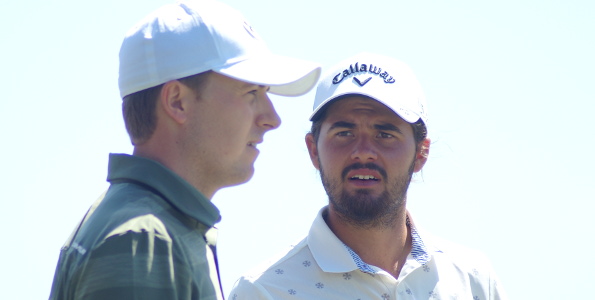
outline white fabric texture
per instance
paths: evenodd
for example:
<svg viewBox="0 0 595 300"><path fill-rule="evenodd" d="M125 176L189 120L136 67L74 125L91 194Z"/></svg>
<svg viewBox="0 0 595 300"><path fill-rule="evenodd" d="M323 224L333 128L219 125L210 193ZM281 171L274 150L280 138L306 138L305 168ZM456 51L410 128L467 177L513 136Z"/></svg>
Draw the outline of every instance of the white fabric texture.
<svg viewBox="0 0 595 300"><path fill-rule="evenodd" d="M381 300L398 299L452 299L491 300L507 299L487 258L479 252L433 238L421 233L410 223L413 240L413 249L401 271L398 279L381 269L365 263L333 234L322 217L326 207L320 211L313 224L307 237L282 255L280 259L274 259L239 279L235 284L229 296L228 300L265 299L377 299Z"/></svg>

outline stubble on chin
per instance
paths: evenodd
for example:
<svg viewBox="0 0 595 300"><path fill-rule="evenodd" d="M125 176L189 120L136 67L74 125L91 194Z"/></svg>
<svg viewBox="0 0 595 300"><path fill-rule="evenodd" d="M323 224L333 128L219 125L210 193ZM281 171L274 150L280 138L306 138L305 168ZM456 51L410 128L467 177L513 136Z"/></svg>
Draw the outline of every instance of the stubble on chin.
<svg viewBox="0 0 595 300"><path fill-rule="evenodd" d="M390 228L394 226L399 218L399 211L404 209L408 187L411 180L412 170L409 174L396 179L384 192L377 196L372 195L371 190L363 189L356 190L354 193L349 193L340 188L340 183L327 177L323 169L321 167L320 174L326 192L329 198L329 203L330 207L342 221L357 228L366 229L377 229Z"/></svg>

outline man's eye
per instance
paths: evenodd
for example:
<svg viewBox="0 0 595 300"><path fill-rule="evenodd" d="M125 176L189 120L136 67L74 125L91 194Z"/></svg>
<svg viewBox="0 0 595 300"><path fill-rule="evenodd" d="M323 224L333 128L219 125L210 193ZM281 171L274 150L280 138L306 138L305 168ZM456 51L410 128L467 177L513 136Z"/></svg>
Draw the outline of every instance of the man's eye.
<svg viewBox="0 0 595 300"><path fill-rule="evenodd" d="M391 138L394 136L391 134L382 132L380 133L379 133L378 137L383 138Z"/></svg>
<svg viewBox="0 0 595 300"><path fill-rule="evenodd" d="M342 132L338 132L337 135L338 136L352 136L353 134L349 131L340 131Z"/></svg>

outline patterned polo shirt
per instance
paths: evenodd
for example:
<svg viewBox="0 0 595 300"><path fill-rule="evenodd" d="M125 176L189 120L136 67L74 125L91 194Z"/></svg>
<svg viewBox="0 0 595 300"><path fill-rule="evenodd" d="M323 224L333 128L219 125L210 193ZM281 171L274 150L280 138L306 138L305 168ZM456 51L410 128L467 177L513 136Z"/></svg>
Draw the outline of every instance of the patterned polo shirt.
<svg viewBox="0 0 595 300"><path fill-rule="evenodd" d="M487 259L481 253L449 243L432 240L428 235L420 233L412 222L408 222L412 236L412 249L400 273L398 278L375 266L365 263L357 254L338 239L324 221L323 214L328 208L324 207L314 221L307 237L285 253L242 277L236 282L229 296L229 300L268 299L328 299L355 300L374 299L381 300L404 299L468 299L472 300L507 299Z"/></svg>
<svg viewBox="0 0 595 300"><path fill-rule="evenodd" d="M110 154L108 180L111 185L105 194L94 204L62 248L49 300L92 299L203 299L213 300L222 299L213 250L214 241L212 227L220 218L218 209L196 189L176 174L157 162L140 157L121 154Z"/></svg>

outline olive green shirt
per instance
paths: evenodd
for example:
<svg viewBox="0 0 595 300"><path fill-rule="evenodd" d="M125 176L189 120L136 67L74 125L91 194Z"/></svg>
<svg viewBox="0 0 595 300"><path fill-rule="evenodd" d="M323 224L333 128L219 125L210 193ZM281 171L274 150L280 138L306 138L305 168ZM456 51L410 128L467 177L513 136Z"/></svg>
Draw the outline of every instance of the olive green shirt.
<svg viewBox="0 0 595 300"><path fill-rule="evenodd" d="M144 158L122 154L110 154L108 176L110 187L94 204L61 250L49 300L92 299L222 299L215 258L210 246L214 229L212 227L220 218L218 209L196 189L176 174L157 162Z"/></svg>

